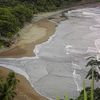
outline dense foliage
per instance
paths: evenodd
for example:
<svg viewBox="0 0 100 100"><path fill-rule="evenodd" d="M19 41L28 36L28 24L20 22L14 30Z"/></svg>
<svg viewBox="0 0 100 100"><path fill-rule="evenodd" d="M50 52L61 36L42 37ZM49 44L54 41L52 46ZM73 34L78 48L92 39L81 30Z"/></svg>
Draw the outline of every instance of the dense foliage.
<svg viewBox="0 0 100 100"><path fill-rule="evenodd" d="M0 1L0 46L10 46L13 40L13 38L19 30L19 29L23 27L25 22L29 22L31 19L33 15L33 10L29 7L28 7L23 3L18 2L20 1L14 0L4 0Z"/></svg>
<svg viewBox="0 0 100 100"><path fill-rule="evenodd" d="M2 76L0 79L0 100L13 100L16 95L17 95L15 90L16 88L16 86L19 81L19 80L16 79L15 74L14 72L10 72L7 78L6 79L2 79Z"/></svg>
<svg viewBox="0 0 100 100"><path fill-rule="evenodd" d="M86 77L86 78L91 79L92 79L92 72L94 75L93 76L96 81L98 82L100 79L100 60L97 59L97 57L90 57L86 59L88 60L88 63L86 65L86 67L90 67L90 69L87 74Z"/></svg>
<svg viewBox="0 0 100 100"><path fill-rule="evenodd" d="M94 100L100 100L100 88L96 88L95 90L94 88ZM91 94L90 96L91 92L91 88L89 87L86 88L87 96L87 100L91 100ZM84 100L84 91L82 90L79 97L76 99L74 100Z"/></svg>
<svg viewBox="0 0 100 100"><path fill-rule="evenodd" d="M23 27L25 22L27 22L31 21L32 17L34 13L43 12L55 10L62 7L63 5L64 7L67 3L67 5L72 2L80 1L82 0L0 0L0 47L4 46L9 47L13 41L14 39L13 38L16 34L17 32L18 34L19 29Z"/></svg>

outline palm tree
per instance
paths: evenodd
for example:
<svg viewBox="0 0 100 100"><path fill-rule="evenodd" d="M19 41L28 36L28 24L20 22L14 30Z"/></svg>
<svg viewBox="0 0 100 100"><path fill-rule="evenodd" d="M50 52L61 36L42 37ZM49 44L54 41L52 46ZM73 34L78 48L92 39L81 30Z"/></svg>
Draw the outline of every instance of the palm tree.
<svg viewBox="0 0 100 100"><path fill-rule="evenodd" d="M13 99L16 95L16 93L14 89L14 88L11 87L7 84L9 83L3 83L5 84L1 84L0 87L0 91L1 95L0 96L0 100L13 100Z"/></svg>
<svg viewBox="0 0 100 100"><path fill-rule="evenodd" d="M89 80L92 79L94 77L95 80L98 82L100 80L100 61L99 60L98 61L96 57L89 57L89 58L87 58L88 62L87 62L86 67L91 67L90 70L88 71L88 74L86 75L86 78L88 78ZM93 74L95 74L93 75ZM94 76L92 77L92 76Z"/></svg>
<svg viewBox="0 0 100 100"><path fill-rule="evenodd" d="M0 81L0 100L13 100L13 99L16 95L15 88L16 90L16 86L19 81L16 79L15 74L14 72L10 72L8 75L7 79L5 81L3 80Z"/></svg>
<svg viewBox="0 0 100 100"><path fill-rule="evenodd" d="M20 80L16 79L15 74L14 72L10 72L8 75L7 79L7 83L10 84L8 85L14 88L16 88L16 86L19 81Z"/></svg>
<svg viewBox="0 0 100 100"><path fill-rule="evenodd" d="M98 58L95 57L91 57L87 58L88 62L87 61L86 67L91 67L90 70L89 69L87 76L86 74L86 78L92 79L91 80L91 100L94 100L94 80L96 80L98 82L100 79L100 73L99 75L100 69L100 61L96 59Z"/></svg>

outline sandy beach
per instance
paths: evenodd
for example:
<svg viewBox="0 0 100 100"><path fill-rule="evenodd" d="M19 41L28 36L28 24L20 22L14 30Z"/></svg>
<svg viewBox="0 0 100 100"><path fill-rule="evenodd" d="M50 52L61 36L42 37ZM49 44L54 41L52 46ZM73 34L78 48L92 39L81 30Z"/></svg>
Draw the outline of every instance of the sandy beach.
<svg viewBox="0 0 100 100"><path fill-rule="evenodd" d="M11 48L9 48L0 52L0 57L9 57L7 58L11 57L13 58L16 57L28 57L36 55L33 53L33 48L34 50L35 45L39 44L48 40L49 36L50 36L54 33L55 29L55 25L56 27L55 23L48 21L50 20L44 19L42 20L41 20L36 23L34 23L34 22L30 24L25 26L19 33L20 36L16 42L16 43L11 46Z"/></svg>
<svg viewBox="0 0 100 100"><path fill-rule="evenodd" d="M49 100L47 99L46 98L41 96L34 90L26 79L26 78L20 75L16 74L16 78L20 81L17 85L17 87L16 91L17 95L14 100ZM12 71L5 68L1 67L0 68L0 77L1 77L5 79L7 76L9 72L10 72Z"/></svg>

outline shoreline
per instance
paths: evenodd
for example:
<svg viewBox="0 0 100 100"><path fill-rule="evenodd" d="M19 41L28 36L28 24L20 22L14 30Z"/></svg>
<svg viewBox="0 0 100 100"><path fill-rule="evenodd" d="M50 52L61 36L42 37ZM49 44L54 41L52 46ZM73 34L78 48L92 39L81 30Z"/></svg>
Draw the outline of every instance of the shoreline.
<svg viewBox="0 0 100 100"><path fill-rule="evenodd" d="M56 24L52 22L47 19L43 19L41 20L34 24L35 23L32 23L27 26L27 25L19 32L20 36L15 44L13 44L10 48L6 49L5 50L0 52L0 57L4 58L8 57L6 58L14 58L27 57L31 57L36 55L33 53L33 50L37 44L39 44L48 40L51 35L53 35L53 34L55 31Z"/></svg>
<svg viewBox="0 0 100 100"><path fill-rule="evenodd" d="M33 21L27 25L25 25L23 29L22 28L20 32L19 33L20 37L18 37L16 42L9 48L5 48L0 50L0 57L5 58L12 58L33 57L35 56L35 53L33 51L36 45L40 44L47 41L49 38L49 37L53 35L56 29L57 24L59 24L59 22L64 21L66 19L67 19L63 14L63 13L68 11L70 10L86 7L95 7L100 4L99 2L95 3L84 3L83 5L81 4L71 7L61 10L53 12L44 13L42 14L38 14L36 17L36 22L34 18Z"/></svg>
<svg viewBox="0 0 100 100"><path fill-rule="evenodd" d="M17 96L15 96L14 100L23 100L21 99L28 100L49 100L47 98L41 95L35 90L34 89L31 85L29 81L23 76L16 73L16 78L20 81L17 85L17 89L16 90ZM9 72L10 72L12 71L7 68L1 67L0 68L0 76L5 79L7 76Z"/></svg>

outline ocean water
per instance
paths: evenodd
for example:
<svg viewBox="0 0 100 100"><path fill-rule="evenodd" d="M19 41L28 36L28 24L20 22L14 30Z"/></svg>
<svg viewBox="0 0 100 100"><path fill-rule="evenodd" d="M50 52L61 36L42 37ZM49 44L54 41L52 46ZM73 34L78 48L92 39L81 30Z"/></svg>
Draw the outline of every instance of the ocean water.
<svg viewBox="0 0 100 100"><path fill-rule="evenodd" d="M100 53L100 7L97 7L93 8L86 8L73 10L66 13L64 14L69 17L68 18L67 20L60 22L60 23L57 27L55 32L53 36L52 35L48 41L36 46L35 50L34 50L36 57L13 58L0 58L0 65L6 67L15 71L20 74L25 76L30 82L33 87L41 94L47 97L54 99L56 98L56 96L64 97L64 95L68 95L71 97L76 97L80 92L82 88L82 82L85 77L88 70L85 67L86 63L86 59L87 57L97 55L97 53ZM100 83L96 83L96 86L100 86ZM89 85L89 81L87 79L87 85Z"/></svg>

